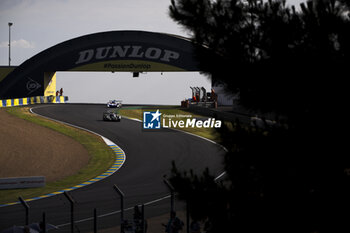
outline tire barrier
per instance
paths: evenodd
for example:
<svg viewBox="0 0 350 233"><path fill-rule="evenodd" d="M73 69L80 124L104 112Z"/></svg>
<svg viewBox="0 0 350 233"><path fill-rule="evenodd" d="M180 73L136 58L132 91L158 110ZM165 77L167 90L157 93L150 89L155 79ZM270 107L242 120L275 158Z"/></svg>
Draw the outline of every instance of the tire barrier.
<svg viewBox="0 0 350 233"><path fill-rule="evenodd" d="M37 96L35 97L28 97L12 99L8 99L0 100L0 107L9 107L20 106L36 104L58 103L66 103L68 100L68 96Z"/></svg>

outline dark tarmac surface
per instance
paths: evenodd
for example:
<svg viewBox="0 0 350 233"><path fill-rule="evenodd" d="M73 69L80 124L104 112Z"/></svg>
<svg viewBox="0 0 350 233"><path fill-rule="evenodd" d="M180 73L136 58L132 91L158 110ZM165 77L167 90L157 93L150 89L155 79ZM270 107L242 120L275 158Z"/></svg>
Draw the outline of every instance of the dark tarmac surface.
<svg viewBox="0 0 350 233"><path fill-rule="evenodd" d="M146 203L145 210L146 218L168 213L170 208L170 198L160 199L169 195L169 191L163 182L163 177L170 175L171 161L175 161L179 169L184 170L192 169L196 172L201 172L208 166L213 175L218 176L223 172L222 160L224 152L221 147L200 138L172 130L166 130L151 132L142 131L140 122L124 119L119 122L102 122L102 113L106 109L105 105L51 105L34 107L34 112L49 117L91 130L111 140L123 149L126 155L126 161L121 169L111 176L101 181L70 192L71 196L76 200L74 218L77 223L75 232L93 232L93 222L85 219L93 217L93 209L96 208L99 216L104 215L98 219L99 230L118 225L120 217L120 199L113 187L115 183L125 194L124 208L131 208L137 204ZM30 202L30 217L29 222L39 222L42 218L42 212L46 213L47 222L60 226L60 230L53 230L49 232L70 232L70 204L63 194L48 198ZM0 207L0 231L8 227L25 224L25 211L21 205ZM128 211L125 218L131 218L132 211ZM177 209L182 208L178 204ZM45 137L42 142L45 143Z"/></svg>

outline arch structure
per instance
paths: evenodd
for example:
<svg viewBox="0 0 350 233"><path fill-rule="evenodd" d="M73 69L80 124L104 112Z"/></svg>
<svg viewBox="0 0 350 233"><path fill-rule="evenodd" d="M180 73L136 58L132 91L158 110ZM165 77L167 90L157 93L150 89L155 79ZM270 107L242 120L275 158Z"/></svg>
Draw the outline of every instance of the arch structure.
<svg viewBox="0 0 350 233"><path fill-rule="evenodd" d="M9 98L15 98L37 96L46 96L55 95L56 89L56 71L94 71L117 72L136 72L199 71L198 64L194 55L194 48L192 44L188 39L178 36L160 33L141 31L110 31L87 35L69 40L54 46L43 51L29 59L17 67L8 67L6 72L1 72L0 66L0 75L4 74L0 79L0 99Z"/></svg>

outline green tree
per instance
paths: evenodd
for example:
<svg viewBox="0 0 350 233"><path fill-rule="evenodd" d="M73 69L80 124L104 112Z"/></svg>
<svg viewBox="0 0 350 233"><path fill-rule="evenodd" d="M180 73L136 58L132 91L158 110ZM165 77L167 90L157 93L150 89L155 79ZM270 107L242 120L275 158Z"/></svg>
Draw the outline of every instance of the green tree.
<svg viewBox="0 0 350 233"><path fill-rule="evenodd" d="M329 79L341 80L335 76L346 71L349 54L350 25L347 6L339 1L322 1L308 2L307 5L302 4L300 13L296 11L294 7L287 7L284 1L271 1L265 2L254 0L243 1L239 0L173 0L170 9L170 16L178 23L188 30L197 49L197 55L202 70L211 74L214 80L223 81L227 84L228 91L241 93L241 103L255 109L259 108L264 111L276 111L291 115L295 108L306 107L305 99L309 99L313 90L318 98L324 92L319 87L329 87Z"/></svg>
<svg viewBox="0 0 350 233"><path fill-rule="evenodd" d="M349 208L350 185L348 173L350 166L350 162L346 155L348 150L343 148L344 140L339 134L347 131L342 129L341 112L346 107L347 93L344 80L348 74L347 68L350 63L350 36L349 1L325 0L317 0L300 5L300 11L286 5L285 1L229 0L171 0L170 16L190 33L201 69L211 75L215 82L225 82L228 92L240 94L240 104L257 112L273 112L279 117L287 120L285 127L276 126L263 129L244 127L235 121L233 131L225 128L220 130L222 143L229 151L224 158L227 175L223 182L214 182L208 171L201 177L179 171L174 164L172 181L179 193L179 197L190 201L192 215L202 219L209 218L216 232L346 232L350 230L348 222L350 215L344 211Z"/></svg>

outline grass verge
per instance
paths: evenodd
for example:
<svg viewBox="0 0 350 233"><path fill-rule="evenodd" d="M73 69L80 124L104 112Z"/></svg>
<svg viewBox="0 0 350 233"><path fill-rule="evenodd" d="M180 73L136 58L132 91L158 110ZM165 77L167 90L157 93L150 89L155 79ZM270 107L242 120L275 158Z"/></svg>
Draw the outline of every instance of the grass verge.
<svg viewBox="0 0 350 233"><path fill-rule="evenodd" d="M0 190L0 204L3 204L18 201L19 195L25 199L36 197L71 187L80 184L93 178L101 174L110 168L115 161L115 155L109 146L108 147L100 137L91 133L69 126L46 119L41 117L35 116L29 112L29 107L12 107L7 109L7 112L18 117L48 128L56 131L72 138L83 145L87 150L90 157L88 165L83 168L76 174L55 182L48 182L45 187L39 188L4 190Z"/></svg>
<svg viewBox="0 0 350 233"><path fill-rule="evenodd" d="M208 117L195 114L189 112L177 106L155 106L151 108L143 107L134 108L136 107L124 107L119 110L119 113L123 116L136 119L142 120L143 115L143 111L156 111L158 108L162 114L162 116L167 115L172 115L176 116L172 119L180 121L182 120L185 121L190 117L183 117L189 115L193 118L207 119ZM215 128L195 128L197 127L191 128L192 127L186 128L182 128L177 126L175 129L184 131L209 139L218 143L220 143L219 134Z"/></svg>

